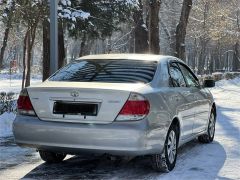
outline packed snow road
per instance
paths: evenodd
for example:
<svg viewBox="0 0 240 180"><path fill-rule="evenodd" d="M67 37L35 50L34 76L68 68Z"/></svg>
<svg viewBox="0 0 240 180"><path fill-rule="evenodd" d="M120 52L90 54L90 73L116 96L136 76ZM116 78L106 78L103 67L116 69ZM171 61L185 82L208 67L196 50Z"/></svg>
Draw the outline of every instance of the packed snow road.
<svg viewBox="0 0 240 180"><path fill-rule="evenodd" d="M69 156L65 161L60 164L49 165L40 160L37 154L34 150L20 148L15 145L12 137L4 137L0 138L0 179L18 179L22 178L31 179L185 179L240 179L240 104L240 78L228 81L224 80L218 82L216 87L211 90L217 103L218 113L215 138L214 142L210 144L201 144L196 140L187 144L180 149L176 166L172 172L166 174L154 172L151 168L150 163L150 158L143 157L139 157L129 160L112 160L105 156L91 156L87 155L79 156Z"/></svg>

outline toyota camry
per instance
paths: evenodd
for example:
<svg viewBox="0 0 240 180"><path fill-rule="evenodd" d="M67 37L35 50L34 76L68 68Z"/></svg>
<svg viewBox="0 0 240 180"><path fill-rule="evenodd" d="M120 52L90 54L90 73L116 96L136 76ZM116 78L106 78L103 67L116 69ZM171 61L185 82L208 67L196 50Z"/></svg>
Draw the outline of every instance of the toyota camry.
<svg viewBox="0 0 240 180"><path fill-rule="evenodd" d="M53 74L49 79L39 85L28 87L22 90L17 103L18 113L13 124L13 130L16 143L21 146L36 148L43 160L49 163L57 163L62 161L67 154L79 154L84 153L117 155L124 156L132 156L147 155L151 156L153 168L158 171L168 172L174 168L177 158L178 148L185 143L196 138L203 143L209 143L213 141L215 129L216 115L216 106L208 87L214 87L214 81L206 80L202 83L184 62L174 57L169 56L138 54L106 54L104 55L93 55L82 57L73 61Z"/></svg>

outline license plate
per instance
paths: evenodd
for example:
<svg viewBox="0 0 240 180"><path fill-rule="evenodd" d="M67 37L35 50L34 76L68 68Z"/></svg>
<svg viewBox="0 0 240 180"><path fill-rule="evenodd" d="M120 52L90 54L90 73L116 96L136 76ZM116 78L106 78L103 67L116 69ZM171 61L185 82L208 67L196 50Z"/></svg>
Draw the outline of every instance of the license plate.
<svg viewBox="0 0 240 180"><path fill-rule="evenodd" d="M53 108L53 114L57 114L72 115L82 115L93 116L97 116L98 108L98 104L91 103L87 103L71 102L55 102Z"/></svg>

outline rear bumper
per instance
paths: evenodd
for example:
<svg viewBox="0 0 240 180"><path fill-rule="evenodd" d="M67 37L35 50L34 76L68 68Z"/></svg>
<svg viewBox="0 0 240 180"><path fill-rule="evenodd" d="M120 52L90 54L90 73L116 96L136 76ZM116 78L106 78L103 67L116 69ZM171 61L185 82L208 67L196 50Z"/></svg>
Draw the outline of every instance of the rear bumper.
<svg viewBox="0 0 240 180"><path fill-rule="evenodd" d="M13 124L13 131L16 143L21 146L33 147L38 149L59 152L64 152L70 154L78 154L86 152L89 153L107 153L115 155L143 155L160 153L162 151L164 142L163 139L164 134L166 133L164 129L156 128L158 129L152 129L149 127L146 119L144 120L132 122L114 122L110 124L81 124L75 123L53 122L43 121L36 117L25 116L17 115L17 116Z"/></svg>

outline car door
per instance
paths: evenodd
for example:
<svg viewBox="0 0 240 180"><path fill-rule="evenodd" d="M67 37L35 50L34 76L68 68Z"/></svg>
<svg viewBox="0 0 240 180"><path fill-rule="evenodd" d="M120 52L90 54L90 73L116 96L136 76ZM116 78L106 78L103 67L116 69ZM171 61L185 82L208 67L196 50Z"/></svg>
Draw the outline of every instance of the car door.
<svg viewBox="0 0 240 180"><path fill-rule="evenodd" d="M193 94L191 94L190 90L187 86L186 82L177 63L173 62L171 62L169 67L170 81L172 88L170 88L170 103L169 101L170 106L173 105L176 107L176 113L180 119L181 121L181 137L183 140L188 138L192 136L193 135L192 128L193 130L194 116L194 108L193 104L194 102L194 98Z"/></svg>
<svg viewBox="0 0 240 180"><path fill-rule="evenodd" d="M209 102L207 98L207 95L204 89L202 89L196 77L190 69L189 67L182 63L178 63L181 70L185 79L190 92L193 96L193 102L192 102L195 114L194 120L193 131L194 135L195 134L205 130L208 119L209 113Z"/></svg>

